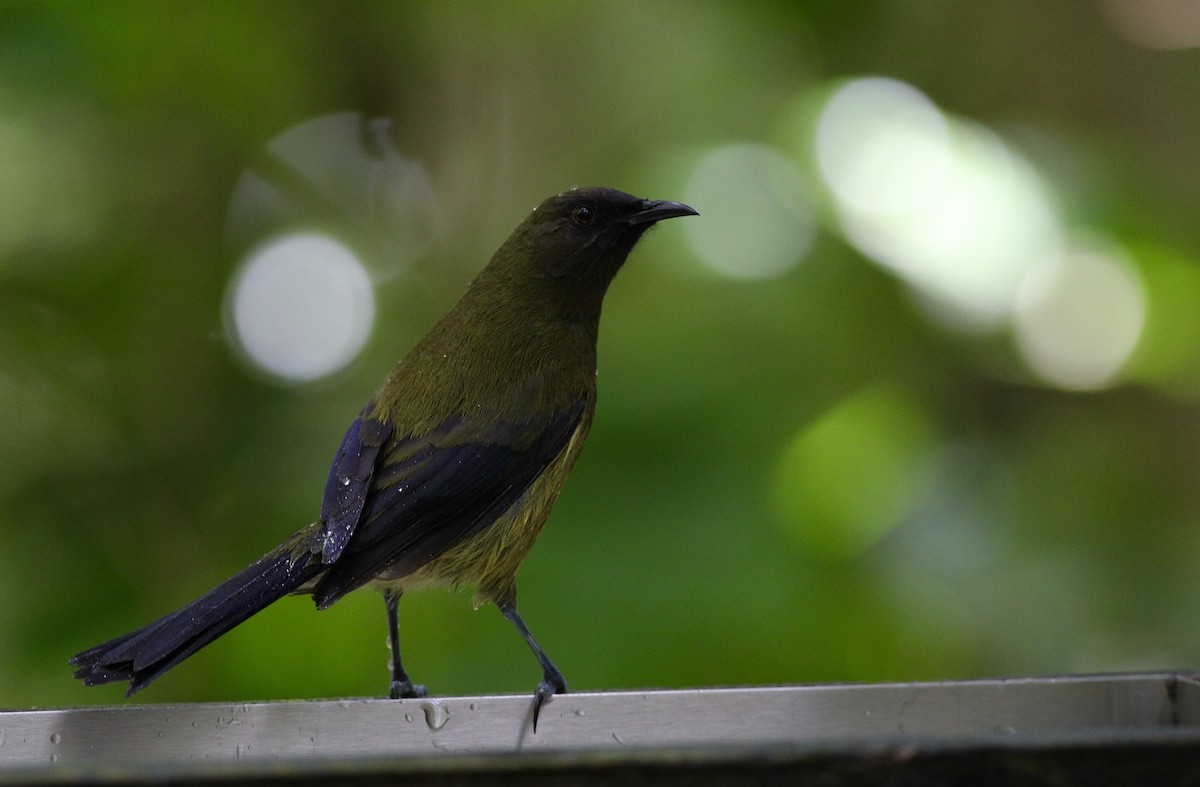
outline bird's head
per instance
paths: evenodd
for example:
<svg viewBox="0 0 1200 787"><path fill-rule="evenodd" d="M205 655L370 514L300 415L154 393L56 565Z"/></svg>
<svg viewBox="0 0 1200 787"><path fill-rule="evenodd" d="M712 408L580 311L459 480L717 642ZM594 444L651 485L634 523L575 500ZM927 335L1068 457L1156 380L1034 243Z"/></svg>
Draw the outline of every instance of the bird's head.
<svg viewBox="0 0 1200 787"><path fill-rule="evenodd" d="M611 188L588 187L572 189L549 198L535 208L514 232L501 251L506 255L516 255L532 267L522 271L523 275L543 278L575 280L581 285L590 284L605 288L643 233L660 220L698 214L690 207L678 202L647 200Z"/></svg>

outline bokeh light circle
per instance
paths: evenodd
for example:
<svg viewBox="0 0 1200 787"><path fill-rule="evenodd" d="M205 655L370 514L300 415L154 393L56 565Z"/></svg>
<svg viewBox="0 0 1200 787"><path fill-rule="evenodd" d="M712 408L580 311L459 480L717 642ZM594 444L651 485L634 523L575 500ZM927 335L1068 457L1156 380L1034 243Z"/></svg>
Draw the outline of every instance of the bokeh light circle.
<svg viewBox="0 0 1200 787"><path fill-rule="evenodd" d="M1062 388L1082 391L1102 388L1113 382L1137 346L1145 320L1146 307L1144 291L1134 266L1114 250L1085 247L1074 249L1041 265L1031 273L1022 288L1018 310L1014 318L1014 330L1019 350L1029 367L1045 381Z"/></svg>
<svg viewBox="0 0 1200 787"><path fill-rule="evenodd" d="M705 220L685 223L684 230L690 246L696 255L714 271L735 279L765 279L782 274L801 261L811 248L815 238L816 226L806 189L796 163L776 150L760 144L737 144L717 148L707 153L697 164L686 187L684 201L700 206Z"/></svg>
<svg viewBox="0 0 1200 787"><path fill-rule="evenodd" d="M833 93L821 107L813 138L813 155L845 238L865 255L904 279L943 322L967 330L995 330L1005 325L1016 307L1017 294L1029 270L1041 260L1060 251L1062 231L1054 197L1034 168L993 133L982 126L946 116L917 89L896 80L873 77L851 81Z"/></svg>
<svg viewBox="0 0 1200 787"><path fill-rule="evenodd" d="M331 237L312 231L283 236L267 243L253 251L234 280L227 306L227 333L250 363L278 378L296 383L322 378L344 367L356 356L370 335L375 313L372 285L364 266L348 248Z"/></svg>
<svg viewBox="0 0 1200 787"><path fill-rule="evenodd" d="M941 188L951 164L950 139L946 121L939 109L922 93L908 84L890 78L870 77L849 82L834 93L824 105L817 124L815 144L816 162L824 179L840 201L858 210L874 213L911 210L936 194Z"/></svg>
<svg viewBox="0 0 1200 787"><path fill-rule="evenodd" d="M783 452L776 470L773 495L779 522L801 550L812 557L829 560L846 559L866 550L924 503L939 473L939 441L935 425L923 407L904 391L886 384L862 390L838 403L814 422L797 432Z"/></svg>
<svg viewBox="0 0 1200 787"><path fill-rule="evenodd" d="M1163 50L1174 50L1200 47L1200 4L1193 0L1104 0L1100 5L1112 28L1130 41L1152 49Z"/></svg>

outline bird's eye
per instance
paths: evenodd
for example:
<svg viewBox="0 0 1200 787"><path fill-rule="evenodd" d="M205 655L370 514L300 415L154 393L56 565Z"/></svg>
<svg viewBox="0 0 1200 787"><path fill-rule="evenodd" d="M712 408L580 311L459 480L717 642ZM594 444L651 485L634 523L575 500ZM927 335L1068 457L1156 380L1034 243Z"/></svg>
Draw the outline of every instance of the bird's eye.
<svg viewBox="0 0 1200 787"><path fill-rule="evenodd" d="M594 211L589 205L579 205L574 208L571 214L574 221L581 226L586 226L591 224L594 219Z"/></svg>

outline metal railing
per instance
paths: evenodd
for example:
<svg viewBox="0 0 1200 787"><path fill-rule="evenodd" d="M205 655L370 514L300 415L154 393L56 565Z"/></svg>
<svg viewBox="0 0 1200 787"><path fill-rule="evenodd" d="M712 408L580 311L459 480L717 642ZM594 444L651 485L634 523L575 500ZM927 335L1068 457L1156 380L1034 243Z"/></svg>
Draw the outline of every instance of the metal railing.
<svg viewBox="0 0 1200 787"><path fill-rule="evenodd" d="M776 766L830 756L879 758L883 753L982 750L1051 752L1095 745L1164 746L1200 759L1200 682L1178 673L898 684L801 686L566 694L554 697L542 708L537 733L532 732L530 696L493 696L404 700L364 699L233 704L135 705L0 713L0 781L8 777L137 779L239 774L243 777L335 771L344 776L390 768L447 770L459 763L483 773L493 766L512 769L515 763L551 763L555 769L591 763L711 767L773 752Z"/></svg>

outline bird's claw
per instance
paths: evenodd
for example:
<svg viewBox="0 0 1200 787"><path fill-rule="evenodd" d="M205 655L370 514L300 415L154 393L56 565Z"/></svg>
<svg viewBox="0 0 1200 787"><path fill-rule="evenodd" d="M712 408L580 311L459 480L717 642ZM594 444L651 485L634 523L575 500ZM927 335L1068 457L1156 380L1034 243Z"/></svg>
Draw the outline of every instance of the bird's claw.
<svg viewBox="0 0 1200 787"><path fill-rule="evenodd" d="M423 698L429 695L424 685L415 685L408 679L401 681L392 681L390 684L389 697L393 699L416 698Z"/></svg>
<svg viewBox="0 0 1200 787"><path fill-rule="evenodd" d="M539 684L535 692L532 716L532 730L536 735L537 725L541 707L546 702L555 694L562 694L567 692L567 687L564 678L559 674L545 676Z"/></svg>

